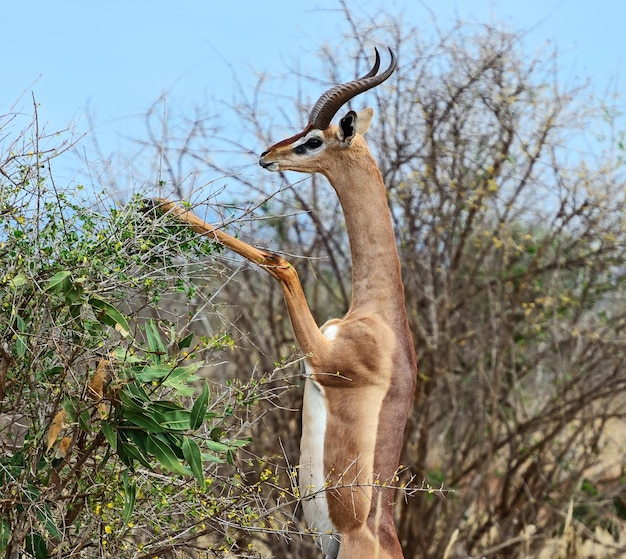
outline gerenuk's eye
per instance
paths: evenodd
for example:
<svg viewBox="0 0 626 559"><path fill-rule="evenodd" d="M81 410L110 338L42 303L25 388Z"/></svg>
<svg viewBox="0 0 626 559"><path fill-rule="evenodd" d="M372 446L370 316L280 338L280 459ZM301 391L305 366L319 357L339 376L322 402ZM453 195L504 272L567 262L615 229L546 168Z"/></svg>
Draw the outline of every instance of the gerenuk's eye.
<svg viewBox="0 0 626 559"><path fill-rule="evenodd" d="M301 144L296 146L293 150L295 154L300 155L304 155L307 151L316 149L322 146L323 142L320 138L316 137L311 137L305 142Z"/></svg>
<svg viewBox="0 0 626 559"><path fill-rule="evenodd" d="M311 137L305 144L307 148L311 149L315 149L321 146L322 145L322 141L321 139L316 137Z"/></svg>

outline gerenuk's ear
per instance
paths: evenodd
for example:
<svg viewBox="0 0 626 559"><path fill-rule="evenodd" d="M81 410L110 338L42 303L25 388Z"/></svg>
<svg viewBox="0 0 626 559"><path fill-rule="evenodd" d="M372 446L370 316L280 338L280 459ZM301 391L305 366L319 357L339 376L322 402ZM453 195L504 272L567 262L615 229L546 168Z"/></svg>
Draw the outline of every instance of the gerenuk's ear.
<svg viewBox="0 0 626 559"><path fill-rule="evenodd" d="M368 130L372 121L374 114L374 109L370 107L364 109L357 114L357 132L363 136Z"/></svg>
<svg viewBox="0 0 626 559"><path fill-rule="evenodd" d="M339 140L349 145L350 145L356 133L365 134L369 128L374 112L372 108L366 108L358 113L350 111L340 120L339 129Z"/></svg>

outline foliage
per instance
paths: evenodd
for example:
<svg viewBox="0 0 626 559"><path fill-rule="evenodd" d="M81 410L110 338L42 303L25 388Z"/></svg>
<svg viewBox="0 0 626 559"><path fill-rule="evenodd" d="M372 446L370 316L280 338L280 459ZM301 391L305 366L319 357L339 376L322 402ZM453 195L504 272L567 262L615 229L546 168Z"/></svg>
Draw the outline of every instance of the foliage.
<svg viewBox="0 0 626 559"><path fill-rule="evenodd" d="M250 443L251 406L259 400L271 401L276 388L267 376L238 383L220 384L206 379L206 366L233 347L228 334L198 328L200 314L210 312L209 295L197 269L187 263L201 260L203 269L218 269L213 244L164 219L151 218L139 196L122 205L102 197L97 200L80 185L60 187L53 177L52 163L68 146L42 148L53 139L38 128L36 117L24 130L15 132L17 117L8 114L0 120L1 137L12 140L3 148L0 164L0 446L0 547L5 558L29 557L101 556L102 552L135 556L186 547L203 534L213 534L209 544L220 550L232 546L236 526L263 517L263 510L250 498L238 472L241 449ZM183 301L188 314L167 321L157 306L165 301Z"/></svg>

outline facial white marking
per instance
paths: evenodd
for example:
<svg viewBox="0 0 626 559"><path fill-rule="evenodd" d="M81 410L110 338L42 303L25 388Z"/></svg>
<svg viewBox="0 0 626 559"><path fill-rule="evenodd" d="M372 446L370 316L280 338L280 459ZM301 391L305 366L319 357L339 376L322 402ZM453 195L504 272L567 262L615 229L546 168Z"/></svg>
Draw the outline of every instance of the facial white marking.
<svg viewBox="0 0 626 559"><path fill-rule="evenodd" d="M292 150L297 155L307 155L316 154L322 151L326 148L325 138L322 132L318 130L312 130L293 144Z"/></svg>

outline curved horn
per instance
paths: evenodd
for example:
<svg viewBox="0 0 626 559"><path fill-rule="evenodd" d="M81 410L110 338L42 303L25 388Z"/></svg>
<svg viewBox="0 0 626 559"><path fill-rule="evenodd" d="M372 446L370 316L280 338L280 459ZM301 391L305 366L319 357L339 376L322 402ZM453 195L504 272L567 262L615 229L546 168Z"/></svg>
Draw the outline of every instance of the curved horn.
<svg viewBox="0 0 626 559"><path fill-rule="evenodd" d="M362 77L347 83L337 85L331 88L322 95L315 104L312 109L309 116L309 124L316 129L323 130L327 128L337 111L347 102L359 94L364 92L378 85L390 77L396 66L396 60L393 51L389 48L391 59L389 67L380 75L376 75L380 65L380 56L378 50L375 49L376 59L374 65L370 71Z"/></svg>

